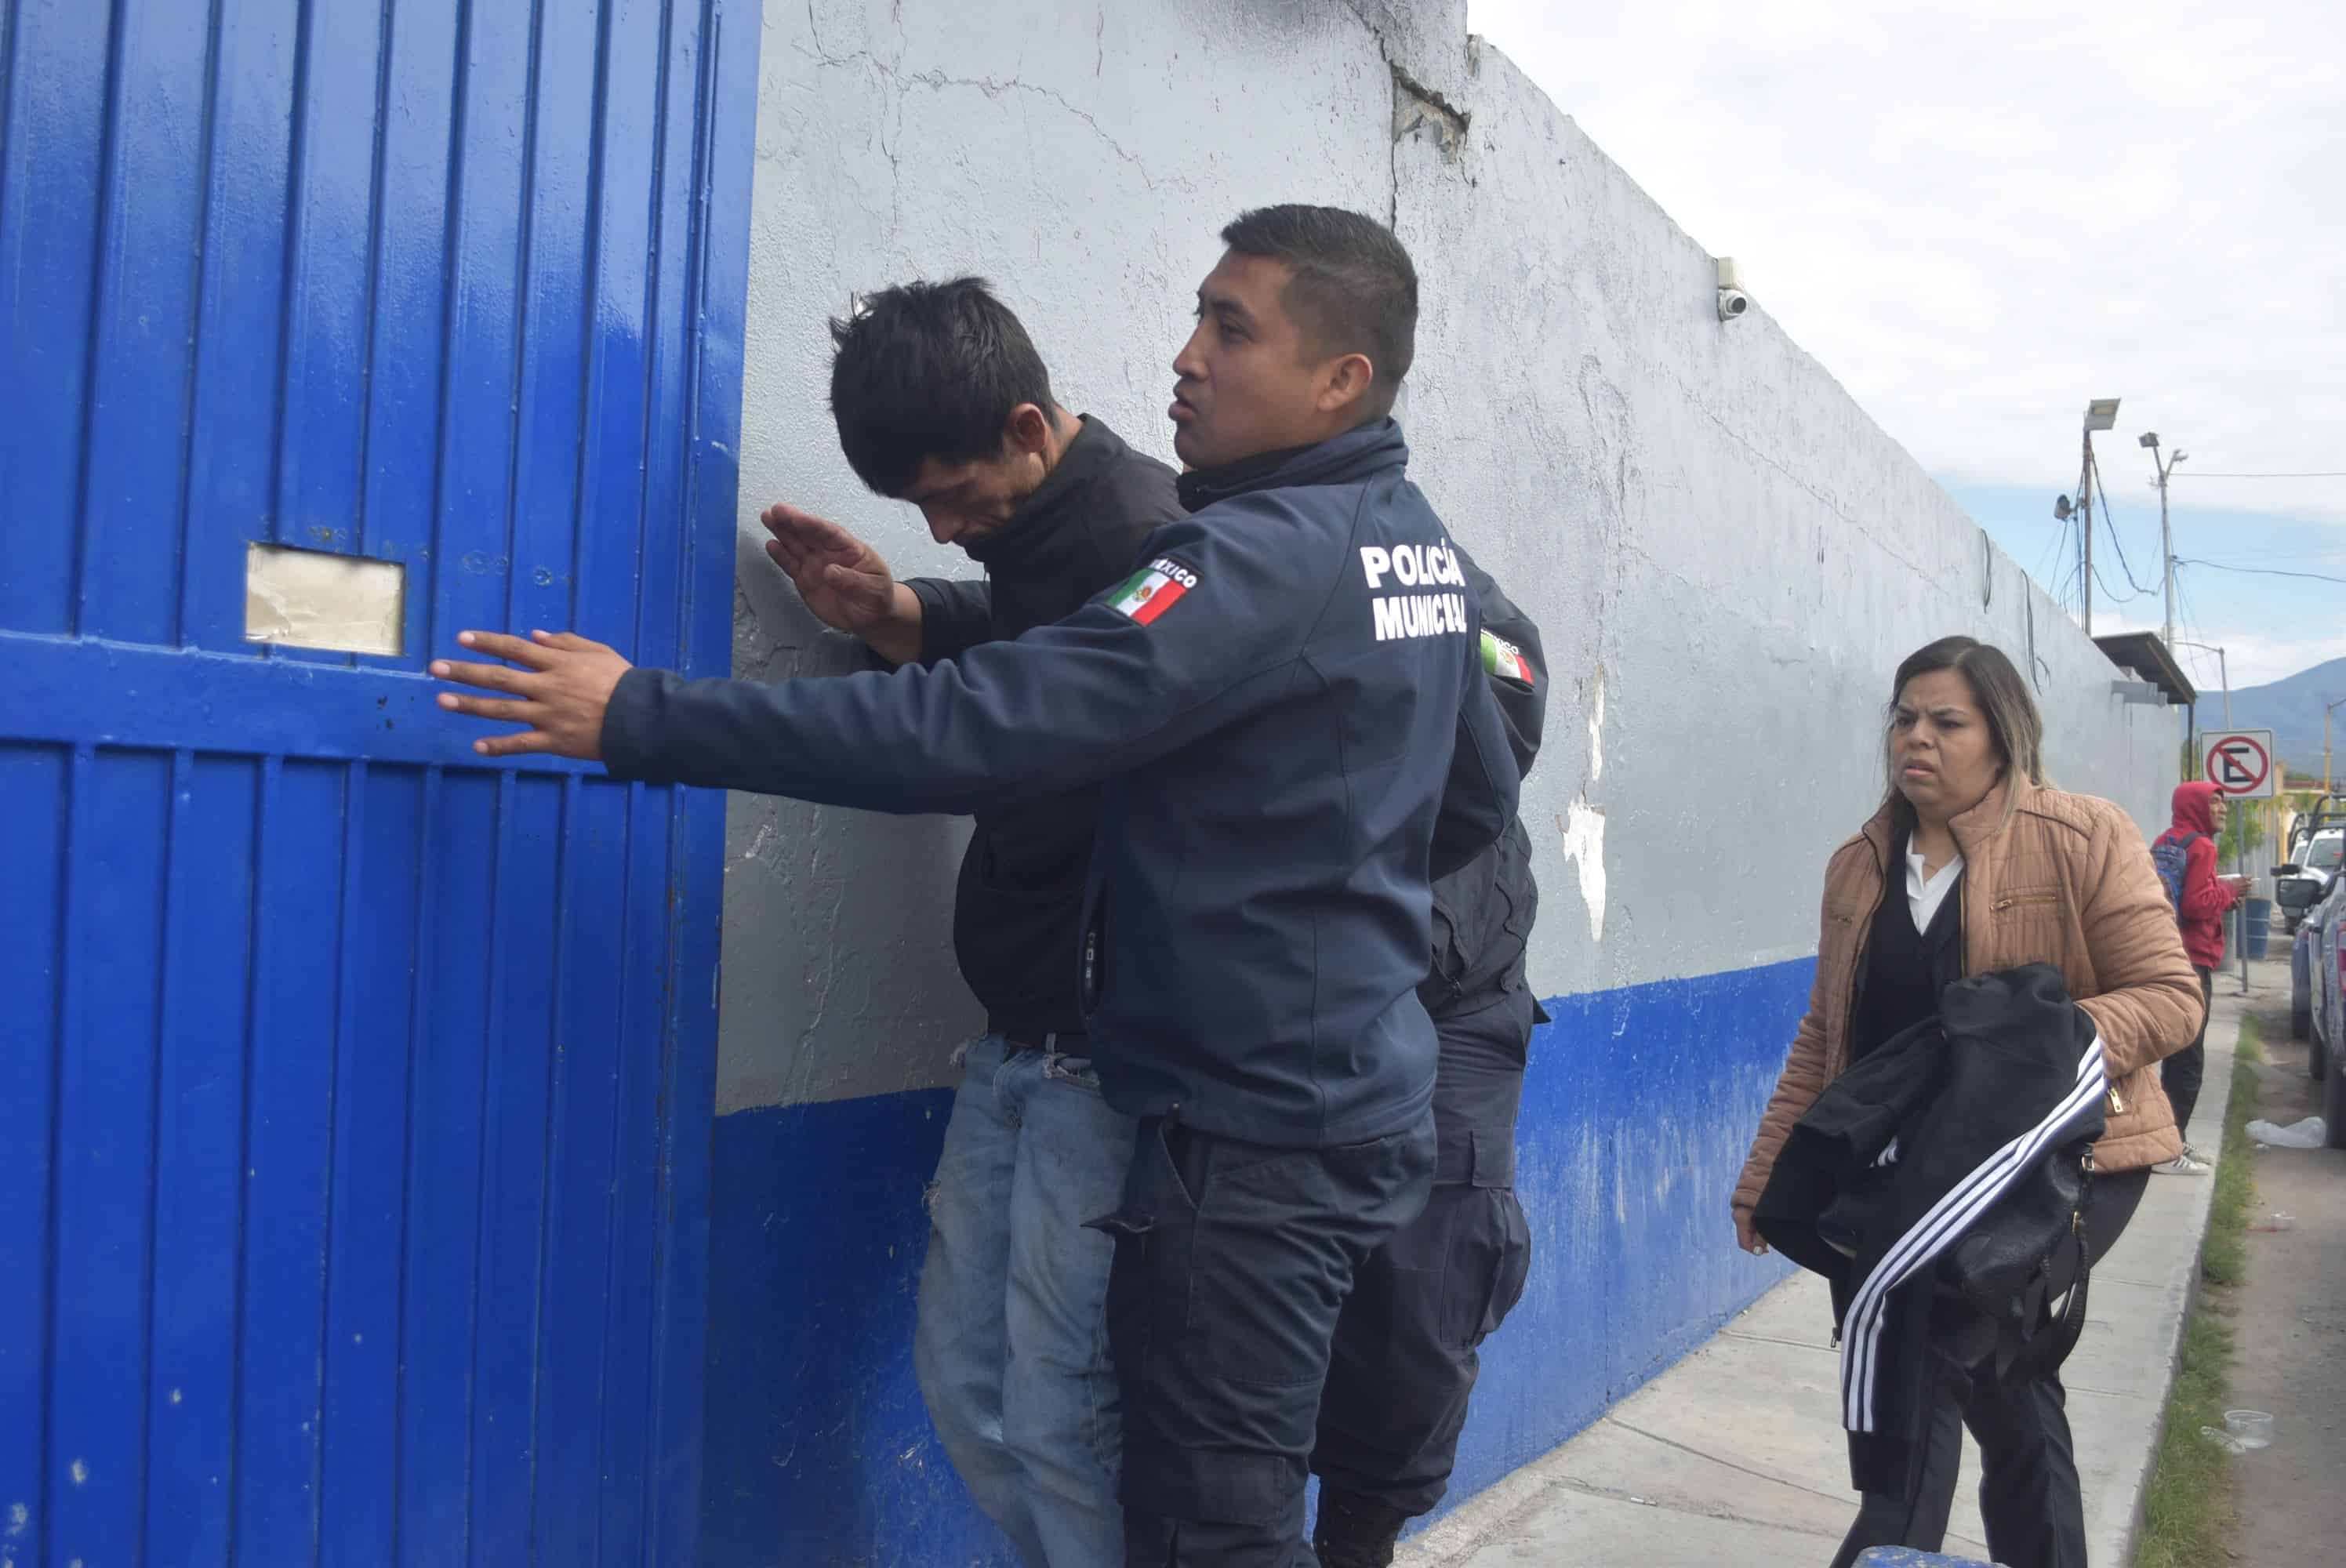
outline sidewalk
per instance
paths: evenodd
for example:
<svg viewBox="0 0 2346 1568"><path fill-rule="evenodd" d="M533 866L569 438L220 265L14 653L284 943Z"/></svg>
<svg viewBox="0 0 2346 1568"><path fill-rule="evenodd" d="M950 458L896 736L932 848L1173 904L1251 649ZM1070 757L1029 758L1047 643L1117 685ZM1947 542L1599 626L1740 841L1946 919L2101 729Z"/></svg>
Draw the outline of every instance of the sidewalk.
<svg viewBox="0 0 2346 1568"><path fill-rule="evenodd" d="M1836 1409L1837 1353L1831 1349L1829 1297L1821 1278L1803 1272L1770 1292L1710 1341L1571 1441L1480 1494L1402 1546L1396 1568L1564 1568L1576 1564L1636 1563L1647 1568L1777 1564L1812 1568L1831 1558L1856 1511ZM2086 1331L2065 1369L2094 1562L2112 1568L2129 1563L2162 1408L2172 1377L2213 1187L2212 1179L2156 1176L2121 1242L2094 1272ZM2193 1124L2206 1149L2221 1135L2244 1002L2233 974L2218 978L2206 1084ZM1969 1441L1946 1552L1987 1557L1974 1490L1978 1458Z"/></svg>

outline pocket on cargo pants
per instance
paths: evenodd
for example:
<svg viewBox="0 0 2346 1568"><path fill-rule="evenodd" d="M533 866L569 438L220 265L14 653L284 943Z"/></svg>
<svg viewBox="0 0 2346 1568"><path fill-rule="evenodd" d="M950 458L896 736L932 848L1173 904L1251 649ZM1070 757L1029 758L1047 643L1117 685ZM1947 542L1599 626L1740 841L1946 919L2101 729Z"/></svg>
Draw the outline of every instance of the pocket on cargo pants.
<svg viewBox="0 0 2346 1568"><path fill-rule="evenodd" d="M1527 1283L1532 1250L1527 1221L1512 1189L1484 1189L1487 1206L1484 1221L1474 1240L1486 1285L1483 1293L1481 1308L1468 1327L1467 1346L1476 1347L1498 1328L1521 1299Z"/></svg>

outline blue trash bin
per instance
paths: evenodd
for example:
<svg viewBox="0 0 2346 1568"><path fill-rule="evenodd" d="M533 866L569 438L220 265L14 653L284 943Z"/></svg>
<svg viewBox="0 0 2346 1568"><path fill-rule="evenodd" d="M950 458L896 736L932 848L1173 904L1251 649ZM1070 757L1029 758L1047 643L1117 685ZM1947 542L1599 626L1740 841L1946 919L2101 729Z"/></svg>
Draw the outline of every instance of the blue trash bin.
<svg viewBox="0 0 2346 1568"><path fill-rule="evenodd" d="M2270 931L2272 902L2270 899L2252 897L2244 902L2243 948L2249 958L2260 960L2266 957Z"/></svg>

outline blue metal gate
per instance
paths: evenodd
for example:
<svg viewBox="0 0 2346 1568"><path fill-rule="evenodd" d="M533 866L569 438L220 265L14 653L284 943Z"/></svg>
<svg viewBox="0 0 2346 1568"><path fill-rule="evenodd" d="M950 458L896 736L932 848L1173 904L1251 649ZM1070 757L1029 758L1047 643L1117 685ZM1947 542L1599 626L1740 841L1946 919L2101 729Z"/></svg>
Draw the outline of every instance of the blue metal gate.
<svg viewBox="0 0 2346 1568"><path fill-rule="evenodd" d="M590 628L645 661L721 674L729 661L737 402L759 15L751 0L6 0L0 4L0 1565L688 1563L698 1478L721 798L618 785L576 768L482 769L421 671L462 626ZM393 654L353 656L248 639L276 634L347 648L331 585L294 635L248 604L259 544L393 564Z"/></svg>

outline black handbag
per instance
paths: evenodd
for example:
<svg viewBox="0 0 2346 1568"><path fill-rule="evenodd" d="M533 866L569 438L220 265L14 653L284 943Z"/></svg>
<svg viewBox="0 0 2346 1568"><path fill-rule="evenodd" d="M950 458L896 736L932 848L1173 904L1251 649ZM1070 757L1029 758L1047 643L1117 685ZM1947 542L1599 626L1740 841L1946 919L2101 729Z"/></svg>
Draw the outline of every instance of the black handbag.
<svg viewBox="0 0 2346 1568"><path fill-rule="evenodd" d="M2085 1244L2085 1222L2094 1183L2093 1135L2086 1135L2047 1154L2032 1177L1986 1213L1941 1259L1938 1280L1942 1295L1954 1298L1973 1319L1992 1329L1997 1375L2008 1378L2016 1366L2025 1377L2055 1369L2065 1361L2081 1336L2086 1311L2090 1269Z"/></svg>

